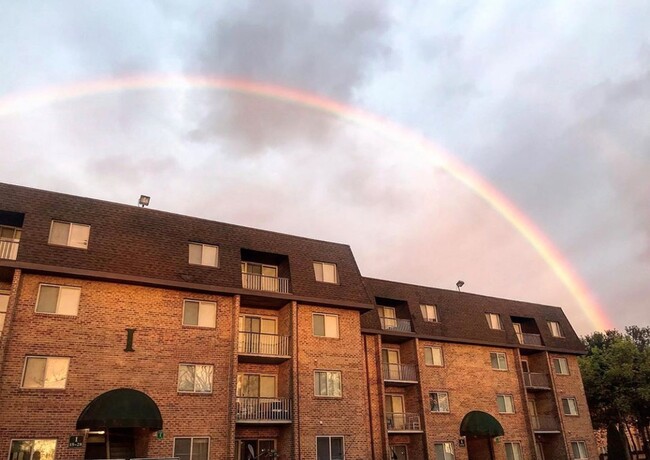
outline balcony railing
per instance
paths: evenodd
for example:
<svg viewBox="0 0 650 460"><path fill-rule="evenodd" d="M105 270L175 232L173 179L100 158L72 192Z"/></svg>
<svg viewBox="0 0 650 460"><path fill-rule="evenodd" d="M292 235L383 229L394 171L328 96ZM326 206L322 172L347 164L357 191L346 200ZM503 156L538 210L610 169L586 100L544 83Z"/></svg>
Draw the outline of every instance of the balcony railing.
<svg viewBox="0 0 650 460"><path fill-rule="evenodd" d="M403 332L412 332L410 320L393 318L380 316L381 327L383 330L387 330Z"/></svg>
<svg viewBox="0 0 650 460"><path fill-rule="evenodd" d="M555 417L548 415L540 415L536 416L531 416L531 423L533 431L540 432L555 432L560 430L558 421Z"/></svg>
<svg viewBox="0 0 650 460"><path fill-rule="evenodd" d="M422 431L419 414L412 413L387 413L386 416L387 429L389 432L394 431Z"/></svg>
<svg viewBox="0 0 650 460"><path fill-rule="evenodd" d="M383 371L383 376L384 380L395 381L406 381L417 382L417 373L414 365L410 364L382 363Z"/></svg>
<svg viewBox="0 0 650 460"><path fill-rule="evenodd" d="M550 381L548 375L544 373L540 373L524 372L523 374L524 380L524 384L526 388L539 388L550 389Z"/></svg>
<svg viewBox="0 0 650 460"><path fill-rule="evenodd" d="M18 248L19 248L19 240L13 239L4 238L0 238L0 259L16 260Z"/></svg>
<svg viewBox="0 0 650 460"><path fill-rule="evenodd" d="M266 398L244 397L238 397L236 400L236 420L239 422L264 422L277 423L289 422L292 420L291 413L291 400L288 398Z"/></svg>
<svg viewBox="0 0 650 460"><path fill-rule="evenodd" d="M247 332L239 332L238 348L238 352L242 354L247 354L273 356L290 356L290 341L288 336L282 336L274 334Z"/></svg>
<svg viewBox="0 0 650 460"><path fill-rule="evenodd" d="M541 336L539 334L525 333L517 333L517 337L520 344L539 346L542 346Z"/></svg>
<svg viewBox="0 0 650 460"><path fill-rule="evenodd" d="M289 292L289 279L285 278L249 273L242 273L242 284L243 288L254 290L287 293Z"/></svg>

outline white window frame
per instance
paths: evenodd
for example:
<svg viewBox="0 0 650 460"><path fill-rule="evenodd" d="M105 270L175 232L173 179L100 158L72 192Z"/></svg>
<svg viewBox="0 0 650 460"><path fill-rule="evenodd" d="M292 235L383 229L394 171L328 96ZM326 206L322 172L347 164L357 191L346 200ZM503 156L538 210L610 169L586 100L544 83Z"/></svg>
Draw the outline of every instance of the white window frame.
<svg viewBox="0 0 650 460"><path fill-rule="evenodd" d="M82 224L59 220L52 220L51 223L50 232L48 238L48 244L56 246L73 248L80 249L88 249L90 236L91 226L87 224ZM64 224L69 225L67 240L66 244L63 244L52 242L52 233L55 223L60 224ZM88 235L84 245L73 245L70 240L71 238L73 226L80 227L84 227L88 229Z"/></svg>
<svg viewBox="0 0 650 460"><path fill-rule="evenodd" d="M220 262L220 249L218 245L208 244L196 242L188 242L188 264L195 266L203 266L208 267L219 268ZM201 248L201 262L199 263L192 262L190 259L191 249L190 251L191 246L197 246ZM210 263L204 263L205 260L204 251L205 248L214 248L216 252L215 256L215 260L214 264Z"/></svg>
<svg viewBox="0 0 650 460"><path fill-rule="evenodd" d="M434 454L435 460L455 460L455 449L454 442L446 441L434 441L433 446L434 444ZM438 445L442 445L443 446L443 450L446 450L446 447L451 447L451 458L450 455L449 457L447 452L444 452L444 458L440 459L438 459L435 453L437 444Z"/></svg>
<svg viewBox="0 0 650 460"><path fill-rule="evenodd" d="M67 383L70 366L70 357L60 356L48 356L28 355L25 356L21 381L21 388L32 390L65 390L67 387ZM52 359L58 359L67 360L67 365L64 379L63 380L63 386L46 386L46 381L48 366L48 361ZM43 386L36 387L34 386L25 386L25 380L29 359L46 359L46 364L44 369L43 382Z"/></svg>
<svg viewBox="0 0 650 460"><path fill-rule="evenodd" d="M557 338L565 338L562 328L559 322L557 321L547 321L548 326L551 333L552 337Z"/></svg>
<svg viewBox="0 0 650 460"><path fill-rule="evenodd" d="M433 304L420 304L421 313L425 322L430 322L435 323L439 322L439 319L437 310L437 306ZM433 311L433 316L429 316L429 311Z"/></svg>
<svg viewBox="0 0 650 460"><path fill-rule="evenodd" d="M212 329L216 329L217 309L217 303L212 301L206 301L195 299L184 299L183 303L182 316L182 324L183 326L199 328ZM197 324L189 324L185 322L185 310L188 302L198 303L199 309L197 315ZM201 325L201 312L202 306L210 306L214 308L214 320L212 325Z"/></svg>
<svg viewBox="0 0 650 460"><path fill-rule="evenodd" d="M343 451L343 455L342 460L345 460L345 455L346 457L345 450L345 437L341 435L326 435L322 436L316 436L316 449L315 451L317 456L318 454L318 439L321 438L328 438L329 440L330 459L324 459L327 460L331 460L331 450L332 452L331 445L331 439L334 438L341 438L342 442Z"/></svg>
<svg viewBox="0 0 650 460"><path fill-rule="evenodd" d="M211 440L210 436L178 436L173 438L173 457L180 458L176 454L176 439L190 439L190 460L194 458L194 451L193 453L194 445L194 439L207 439L208 441L207 456L207 460L210 460L210 456Z"/></svg>
<svg viewBox="0 0 650 460"><path fill-rule="evenodd" d="M322 313L312 313L312 332L315 337L335 339L340 339L340 320L339 315L334 314ZM327 324L325 320L326 317L332 317L336 318L336 335L328 335ZM323 329L324 335L320 335L316 334L315 328L315 324L314 319L317 316L323 316Z"/></svg>
<svg viewBox="0 0 650 460"><path fill-rule="evenodd" d="M46 283L40 283L39 286L36 302L34 309L35 313L49 315L70 316L74 317L78 316L79 304L80 306L81 287L77 286L58 285ZM50 287L58 288L57 298L57 302L55 312L38 311L38 309L41 298L41 290L43 286ZM74 314L60 313L61 293L62 290L74 290L79 291L79 297Z"/></svg>
<svg viewBox="0 0 650 460"><path fill-rule="evenodd" d="M424 360L426 366L435 367L444 367L444 357L443 350L441 346L424 346ZM432 351L435 349L439 350L440 364L436 364L435 355ZM431 357L431 363L427 362L427 352L429 352Z"/></svg>
<svg viewBox="0 0 650 460"><path fill-rule="evenodd" d="M515 414L516 412L515 407L515 403L513 395L509 394L498 394L496 399L497 401L497 412L500 414ZM504 411L501 411L499 407L499 400L503 398ZM510 403L510 410L509 410L507 402L509 399Z"/></svg>
<svg viewBox="0 0 650 460"><path fill-rule="evenodd" d="M34 452L34 443L38 441L43 442L54 442L54 449L52 457L52 460L56 459L56 453L58 442L57 438L11 438L9 445L9 460L11 459L12 446L14 442L31 442L32 446L31 451L29 457L23 460L32 460Z"/></svg>
<svg viewBox="0 0 650 460"><path fill-rule="evenodd" d="M177 380L177 392L183 394L212 394L214 386L214 365L210 364L186 363L179 363L178 367ZM209 390L205 391L197 390L196 367L198 366L207 367L211 368L211 373L210 386ZM180 388L181 366L185 366L187 367L191 366L195 369L193 371L194 383L194 390L181 390Z"/></svg>
<svg viewBox="0 0 650 460"><path fill-rule="evenodd" d="M563 357L559 357L557 358L553 358L553 364L554 370L556 375L565 376L566 376L570 375L570 371L568 361L568 359ZM565 367L563 368L562 364L560 363L564 363ZM558 373L558 369L559 367L559 371Z"/></svg>
<svg viewBox="0 0 650 460"><path fill-rule="evenodd" d="M523 453L522 448L520 442L505 442L504 445L504 449L506 456L506 460L523 460ZM513 455L511 456L508 455L508 446L511 446L511 451ZM517 446L515 451L514 446Z"/></svg>
<svg viewBox="0 0 650 460"><path fill-rule="evenodd" d="M316 369L314 372L314 396L322 398L343 398L342 381L342 370L336 370ZM321 373L326 373L326 378L329 382L330 374L339 374L339 380L340 386L338 390L340 394L336 395L337 394L327 394L323 395L318 392L320 381L318 374L323 374ZM326 388L327 392L329 389L327 386Z"/></svg>
<svg viewBox="0 0 650 460"><path fill-rule="evenodd" d="M563 415L568 416L579 416L580 414L578 407L577 399L574 397L567 397L565 398L561 398L562 402L562 405ZM567 414L566 410L568 406L569 411ZM567 405L565 408L565 400L567 403ZM571 405L570 401L573 401L573 405Z"/></svg>
<svg viewBox="0 0 650 460"><path fill-rule="evenodd" d="M502 322L500 314L496 313L494 313L486 312L485 314L486 320L490 329L493 330L504 330L503 322ZM493 327L494 325L492 319L496 318L497 319L498 327Z"/></svg>
<svg viewBox="0 0 650 460"><path fill-rule="evenodd" d="M318 282L333 284L339 284L339 280L337 264L328 262L314 261L313 264L315 279ZM324 273L325 275L325 267L327 266L333 268L334 280L325 280ZM320 266L320 280L319 277L319 271L317 270L317 266Z"/></svg>
<svg viewBox="0 0 650 460"><path fill-rule="evenodd" d="M431 413L450 413L449 393L445 391L430 391L429 394L429 409ZM440 395L445 395L446 401L446 406L447 404L446 410L434 410L431 406L431 397L434 393L435 394L438 402L438 406L440 406Z"/></svg>
<svg viewBox="0 0 650 460"><path fill-rule="evenodd" d="M498 371L508 371L508 369L507 356L505 352L490 352L490 361L492 369ZM497 363L497 367L494 367L493 361L492 358L493 354L496 358ZM501 362L499 358L499 357L503 357L503 362L505 367L501 367Z"/></svg>
<svg viewBox="0 0 650 460"><path fill-rule="evenodd" d="M588 460L589 458L588 453L587 446L585 441L571 441L571 445L572 451L571 455L573 460ZM575 447L578 447L578 455L580 456L575 457ZM580 446L582 446L582 449L580 449Z"/></svg>

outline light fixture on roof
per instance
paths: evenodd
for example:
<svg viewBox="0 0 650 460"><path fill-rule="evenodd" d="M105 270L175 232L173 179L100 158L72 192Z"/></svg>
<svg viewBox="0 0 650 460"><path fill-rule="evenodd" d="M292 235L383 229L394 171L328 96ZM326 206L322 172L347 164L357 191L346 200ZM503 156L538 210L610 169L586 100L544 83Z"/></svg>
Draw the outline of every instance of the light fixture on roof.
<svg viewBox="0 0 650 460"><path fill-rule="evenodd" d="M465 284L464 281L460 280L458 281L457 281L456 285L458 289L459 293L460 291L462 286Z"/></svg>
<svg viewBox="0 0 650 460"><path fill-rule="evenodd" d="M139 206L142 207L148 206L150 202L150 198L149 196L141 195L138 202Z"/></svg>

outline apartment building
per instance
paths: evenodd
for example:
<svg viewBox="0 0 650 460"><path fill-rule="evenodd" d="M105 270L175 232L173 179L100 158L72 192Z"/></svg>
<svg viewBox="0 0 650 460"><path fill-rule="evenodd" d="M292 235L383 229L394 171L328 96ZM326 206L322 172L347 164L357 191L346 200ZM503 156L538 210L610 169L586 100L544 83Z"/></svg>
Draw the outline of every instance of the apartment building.
<svg viewBox="0 0 650 460"><path fill-rule="evenodd" d="M366 278L362 276L349 246L102 201L0 183L0 449L11 460L170 458L205 460L265 458L334 460L391 459L567 459L598 458L576 358L584 350L560 308Z"/></svg>

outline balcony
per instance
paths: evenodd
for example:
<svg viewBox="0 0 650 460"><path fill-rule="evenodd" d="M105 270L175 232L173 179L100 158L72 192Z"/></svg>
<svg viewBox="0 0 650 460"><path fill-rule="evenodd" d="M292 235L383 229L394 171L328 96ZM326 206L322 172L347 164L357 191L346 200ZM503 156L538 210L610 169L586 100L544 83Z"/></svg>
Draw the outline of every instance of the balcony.
<svg viewBox="0 0 650 460"><path fill-rule="evenodd" d="M385 330L401 332L412 332L411 324L410 320L404 319L400 319L389 317L380 316L381 329Z"/></svg>
<svg viewBox="0 0 650 460"><path fill-rule="evenodd" d="M274 334L250 332L239 332L238 343L238 350L240 361L264 363L278 363L291 358L290 337Z"/></svg>
<svg viewBox="0 0 650 460"><path fill-rule="evenodd" d="M19 240L11 238L0 238L0 259L16 260L18 250L19 246Z"/></svg>
<svg viewBox="0 0 650 460"><path fill-rule="evenodd" d="M524 333L516 333L517 337L520 344L527 345L538 346L542 346L542 342L540 334Z"/></svg>
<svg viewBox="0 0 650 460"><path fill-rule="evenodd" d="M551 388L549 376L544 373L523 372L524 386L530 390L550 390Z"/></svg>
<svg viewBox="0 0 650 460"><path fill-rule="evenodd" d="M289 293L289 279L273 276L249 273L242 273L242 287L246 289L284 293Z"/></svg>
<svg viewBox="0 0 650 460"><path fill-rule="evenodd" d="M288 398L266 398L244 397L238 397L236 400L236 422L244 424L286 424L291 423L292 419L291 414L291 400Z"/></svg>
<svg viewBox="0 0 650 460"><path fill-rule="evenodd" d="M400 386L413 384L417 384L417 374L415 366L411 364L382 363L383 372L383 376L385 383Z"/></svg>
<svg viewBox="0 0 650 460"><path fill-rule="evenodd" d="M386 416L387 429L388 433L421 433L422 429L419 415L414 413L387 413Z"/></svg>
<svg viewBox="0 0 650 460"><path fill-rule="evenodd" d="M533 431L537 434L552 434L561 433L560 429L559 424L556 418L552 416L548 415L540 415L536 416L531 416L531 424Z"/></svg>

